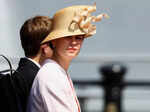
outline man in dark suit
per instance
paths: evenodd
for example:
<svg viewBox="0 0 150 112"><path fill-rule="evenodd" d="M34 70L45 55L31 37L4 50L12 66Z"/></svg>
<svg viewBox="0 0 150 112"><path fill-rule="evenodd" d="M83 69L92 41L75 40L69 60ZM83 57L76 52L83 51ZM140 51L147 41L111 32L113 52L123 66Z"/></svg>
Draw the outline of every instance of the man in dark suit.
<svg viewBox="0 0 150 112"><path fill-rule="evenodd" d="M37 73L40 68L40 64L47 58L51 57L52 55L52 51L50 47L49 43L43 44L41 45L40 43L47 37L51 30L52 22L50 18L45 16L35 16L35 17L28 19L22 26L20 32L20 36L21 44L25 54L25 57L20 59L19 65L16 71L13 75L13 80L15 84L15 86L17 90L17 94L20 100L21 107L23 110L23 112L27 111L26 110L27 101L33 81Z"/></svg>

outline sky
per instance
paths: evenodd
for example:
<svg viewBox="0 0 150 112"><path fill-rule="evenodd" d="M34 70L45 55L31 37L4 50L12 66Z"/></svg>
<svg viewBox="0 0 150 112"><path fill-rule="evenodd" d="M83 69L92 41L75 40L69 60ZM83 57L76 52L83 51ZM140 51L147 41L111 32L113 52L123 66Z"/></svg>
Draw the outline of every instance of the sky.
<svg viewBox="0 0 150 112"><path fill-rule="evenodd" d="M148 0L137 1L137 0L99 0L79 0L81 1L73 0L54 0L56 1L48 0L15 0L11 1L7 0L0 0L0 15L1 13L0 22L0 53L15 57L17 56L19 57L24 56L23 51L20 44L19 31L21 26L25 20L36 15L44 15L52 17L56 11L62 8L72 5L81 5L85 4L90 5L94 4L95 1L97 5L97 10L95 14L103 13L107 13L110 17L109 19L104 19L100 22L96 24L97 26L97 33L91 38L86 39L83 46L80 56L85 55L93 56L94 55L104 55L108 56L115 55L143 55L150 56L150 43L149 45L150 37L149 39L150 33L150 27L149 29L150 24L149 19L150 21L150 1Z"/></svg>

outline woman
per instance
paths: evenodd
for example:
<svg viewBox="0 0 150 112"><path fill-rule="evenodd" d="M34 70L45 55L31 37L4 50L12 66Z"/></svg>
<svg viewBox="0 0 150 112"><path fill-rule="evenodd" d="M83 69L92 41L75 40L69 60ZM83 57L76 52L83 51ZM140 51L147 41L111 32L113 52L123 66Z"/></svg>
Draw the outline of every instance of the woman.
<svg viewBox="0 0 150 112"><path fill-rule="evenodd" d="M42 67L39 71L34 81L31 92L29 100L28 108L28 112L80 112L80 108L79 104L69 73L67 72L70 64L72 60L73 59L77 56L80 51L84 38L92 35L95 33L96 27L90 23L93 21L96 21L101 20L102 17L107 15L105 14L99 15L98 17L92 16L89 14L94 11L95 11L96 7L95 5L93 6L73 6L62 9L55 14L53 18L53 27L52 31L42 43L42 44L45 43L49 42L53 48L53 55L51 59L48 59L44 62Z"/></svg>

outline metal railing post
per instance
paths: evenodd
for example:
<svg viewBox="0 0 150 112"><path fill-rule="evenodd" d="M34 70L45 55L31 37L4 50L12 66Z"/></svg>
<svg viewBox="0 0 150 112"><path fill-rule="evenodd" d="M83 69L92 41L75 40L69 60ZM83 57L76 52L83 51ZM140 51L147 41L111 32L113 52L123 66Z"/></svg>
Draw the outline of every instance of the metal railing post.
<svg viewBox="0 0 150 112"><path fill-rule="evenodd" d="M126 67L124 66L120 63L113 63L105 65L100 68L100 72L102 73L102 78L104 93L104 110L102 111L107 112L122 112L122 93L124 82L123 83L123 78L126 72Z"/></svg>

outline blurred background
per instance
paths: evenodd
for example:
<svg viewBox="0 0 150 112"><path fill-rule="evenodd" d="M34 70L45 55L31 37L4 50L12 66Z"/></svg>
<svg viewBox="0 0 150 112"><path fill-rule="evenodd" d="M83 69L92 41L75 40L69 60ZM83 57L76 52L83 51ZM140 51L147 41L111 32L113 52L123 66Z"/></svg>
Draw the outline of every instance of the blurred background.
<svg viewBox="0 0 150 112"><path fill-rule="evenodd" d="M107 63L119 62L127 68L124 78L125 81L135 81L150 82L150 22L150 1L148 0L83 0L0 0L0 54L3 54L10 59L13 65L13 68L16 68L20 57L24 57L24 53L22 49L19 36L19 32L20 28L24 21L31 17L38 15L44 15L52 17L55 12L60 9L72 5L83 5L85 4L92 5L95 1L97 5L97 10L94 14L104 13L103 12L107 13L111 17L108 19L103 19L101 22L97 23L97 33L91 38L86 39L80 54L76 60L74 60L69 70L70 73L73 80L84 81L92 80L93 81L102 81L102 73L98 70ZM141 87L136 86L132 87L129 86L123 89L122 100L122 108L123 112L150 112L150 87L140 86ZM76 88L78 97L82 99L84 97L84 112L102 112L104 107L104 88L100 86L96 85L86 85L78 86L77 84ZM0 58L0 71L8 67ZM111 112L118 112L116 111L108 111ZM83 103L81 101L81 106Z"/></svg>

